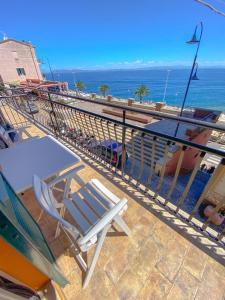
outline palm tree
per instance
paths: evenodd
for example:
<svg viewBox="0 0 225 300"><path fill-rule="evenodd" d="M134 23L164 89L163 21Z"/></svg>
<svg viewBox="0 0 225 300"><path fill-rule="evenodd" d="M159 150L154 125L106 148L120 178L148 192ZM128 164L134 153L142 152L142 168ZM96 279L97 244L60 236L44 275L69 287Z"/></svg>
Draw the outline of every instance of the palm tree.
<svg viewBox="0 0 225 300"><path fill-rule="evenodd" d="M134 96L138 96L140 100L140 102L141 104L144 96L148 96L150 93L149 89L144 85L140 85L136 90L134 94L136 95Z"/></svg>
<svg viewBox="0 0 225 300"><path fill-rule="evenodd" d="M78 81L75 82L75 86L78 91L83 91L85 89L85 85L83 81L78 80Z"/></svg>
<svg viewBox="0 0 225 300"><path fill-rule="evenodd" d="M99 89L100 91L103 95L105 97L108 90L109 90L109 86L105 84L104 84L100 86Z"/></svg>

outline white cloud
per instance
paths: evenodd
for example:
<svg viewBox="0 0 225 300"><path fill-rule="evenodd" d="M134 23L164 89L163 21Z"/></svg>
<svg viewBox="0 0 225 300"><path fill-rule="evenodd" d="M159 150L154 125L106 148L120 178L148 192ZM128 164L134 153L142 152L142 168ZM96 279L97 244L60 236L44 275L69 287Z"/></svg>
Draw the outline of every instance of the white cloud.
<svg viewBox="0 0 225 300"><path fill-rule="evenodd" d="M129 60L123 61L113 62L111 61L106 64L86 65L73 67L76 68L86 70L93 70L100 69L98 70L111 69L125 69L155 67L174 67L178 66L191 67L193 61L191 60L144 60L139 58L134 60L128 61ZM213 61L209 60L200 60L199 58L199 67L221 67L225 67L225 60L217 60Z"/></svg>

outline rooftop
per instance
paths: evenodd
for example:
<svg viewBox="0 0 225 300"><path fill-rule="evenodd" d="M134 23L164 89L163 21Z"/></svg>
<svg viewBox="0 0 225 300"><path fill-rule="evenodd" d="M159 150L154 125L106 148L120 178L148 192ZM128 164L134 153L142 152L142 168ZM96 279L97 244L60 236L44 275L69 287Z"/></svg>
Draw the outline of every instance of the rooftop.
<svg viewBox="0 0 225 300"><path fill-rule="evenodd" d="M6 38L8 39L5 39L1 41L0 40L0 44L11 42L13 42L17 43L31 47L35 47L29 42L25 41L21 41L14 39L10 38Z"/></svg>

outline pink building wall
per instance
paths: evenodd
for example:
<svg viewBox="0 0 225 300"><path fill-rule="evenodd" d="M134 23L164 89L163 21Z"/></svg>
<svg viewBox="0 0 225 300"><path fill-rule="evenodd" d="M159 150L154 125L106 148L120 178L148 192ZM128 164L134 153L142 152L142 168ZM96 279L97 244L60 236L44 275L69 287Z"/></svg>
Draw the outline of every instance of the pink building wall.
<svg viewBox="0 0 225 300"><path fill-rule="evenodd" d="M199 150L195 149L196 148L187 147L184 154L183 161L181 167L181 173L187 173L191 171L194 167L198 156ZM210 138L212 130L208 129L204 129L204 130L197 134L196 136L190 137L189 141L190 141L197 144L206 145ZM166 166L165 175L170 175L174 174L177 166L178 160L180 156L181 150L175 152L171 159L167 162Z"/></svg>

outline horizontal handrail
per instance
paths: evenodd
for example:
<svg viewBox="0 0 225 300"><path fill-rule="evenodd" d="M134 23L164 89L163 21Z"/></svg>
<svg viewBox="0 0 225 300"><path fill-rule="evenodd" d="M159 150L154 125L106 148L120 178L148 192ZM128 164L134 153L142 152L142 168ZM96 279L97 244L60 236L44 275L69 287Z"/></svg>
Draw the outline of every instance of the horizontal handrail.
<svg viewBox="0 0 225 300"><path fill-rule="evenodd" d="M23 93L25 94L17 94L6 96L0 96L0 100L3 99L7 99L8 98L9 99L13 97L19 97L23 96L26 97L27 95L27 93Z"/></svg>
<svg viewBox="0 0 225 300"><path fill-rule="evenodd" d="M192 147L205 152L209 152L209 153L218 155L222 157L224 157L225 153L224 151L217 149L194 143L190 141L179 138L155 131L142 127L125 122L117 120L92 112L66 104L61 103L53 100L45 99L45 101L47 101L51 103L57 103L57 105L61 106L87 114L91 115L95 117L104 119L109 122L124 126L149 134L161 137L162 138L185 145L186 146Z"/></svg>
<svg viewBox="0 0 225 300"><path fill-rule="evenodd" d="M179 143L189 147L192 147L202 151L217 155L223 157L224 157L225 153L225 152L219 149L213 148L186 140L163 133L146 128L135 125L122 121L117 120L109 117L80 108L72 106L68 104L61 103L50 98L47 99L39 96L38 98L53 104L53 105L56 104L63 107L67 108L99 118L101 118L107 121L112 123L116 123L118 125L125 126L132 129L140 131L144 133L149 134L163 138L167 140L169 140L175 143ZM206 123L206 125L202 127L204 127L209 128L213 130L216 130L211 126L215 124L213 124L208 122L202 122L200 123ZM175 119L178 120L183 123L185 123L185 119L187 119L188 118L178 117ZM54 94L64 96L63 94L59 93L51 93L44 91L48 94ZM27 94L21 94L15 95L13 96L17 97L22 96L27 96ZM164 116L166 119L168 114L160 113L160 116ZM116 107L118 107L124 110L125 110L123 106L120 106L116 105ZM0 97L0 99L3 98L9 98L12 96L9 96L5 97ZM79 98L73 96L72 98L77 99ZM93 101L91 100L87 101L93 103ZM224 133L225 131L225 126L223 126L224 128ZM191 122L187 122L189 123L193 123L193 121ZM141 110L142 112L146 110Z"/></svg>
<svg viewBox="0 0 225 300"><path fill-rule="evenodd" d="M156 117L163 119L168 119L181 122L182 123L188 123L196 126L197 125L214 130L225 132L225 125L220 124L216 124L204 121L200 121L196 119L192 119L184 117L176 116L167 113L152 111L150 111L146 109L137 108L133 108L129 106L125 106L106 102L107 101L101 100L102 101L88 99L84 97L80 96L65 95L65 94L40 90L40 91L48 94L51 95L51 94L65 97L88 102L106 106L116 108L123 110L139 113ZM59 103L64 105L68 104ZM60 102L55 101L53 101L58 103Z"/></svg>
<svg viewBox="0 0 225 300"><path fill-rule="evenodd" d="M90 103L94 103L100 105L102 105L119 109L138 113L147 115L155 117L162 119L167 119L180 122L181 123L186 123L203 127L218 131L225 132L225 125L221 124L217 124L190 118L178 116L174 116L171 114L155 111L150 111L147 109L136 108L129 106L120 105L112 103L107 102L104 100L94 100L88 99L79 95L74 96L56 92L51 92L41 89L37 89L41 92L45 93L49 95L55 95L73 99L76 100L81 100ZM71 105L61 103L54 100L54 102L56 102L66 106L70 106ZM34 90L36 88L28 87L28 89ZM11 95L15 97L16 97L20 96L19 94L17 95ZM22 94L21 96L25 96L27 94ZM7 89L10 90L14 90L12 89ZM10 97L12 96L8 96L6 97Z"/></svg>

